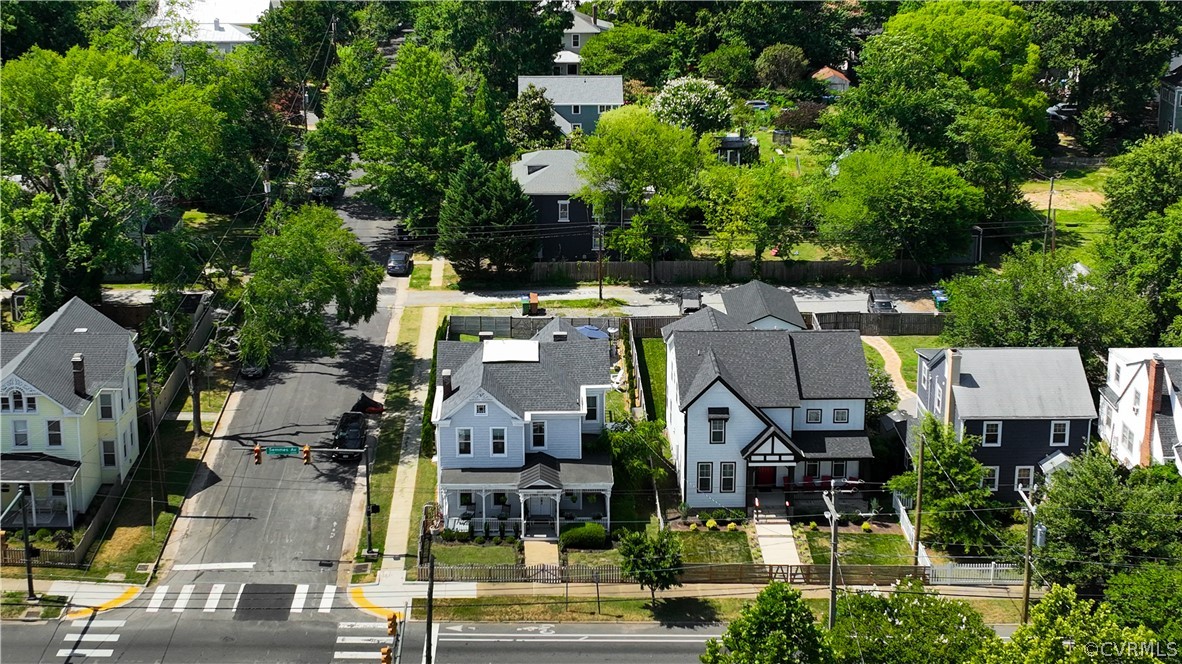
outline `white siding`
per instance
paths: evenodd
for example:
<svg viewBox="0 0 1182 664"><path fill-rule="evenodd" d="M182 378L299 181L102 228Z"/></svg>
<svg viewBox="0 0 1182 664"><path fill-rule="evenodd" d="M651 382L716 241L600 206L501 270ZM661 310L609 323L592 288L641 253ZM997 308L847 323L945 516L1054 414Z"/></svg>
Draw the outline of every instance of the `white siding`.
<svg viewBox="0 0 1182 664"><path fill-rule="evenodd" d="M440 468L496 468L519 467L524 463L524 430L523 421L504 409L486 393L480 392L454 412L452 416L440 422L437 431L437 446ZM458 428L472 428L473 452L471 456L457 457L456 432ZM506 456L491 456L491 430L494 426L506 428ZM475 416L475 403L488 403L487 415Z"/></svg>
<svg viewBox="0 0 1182 664"><path fill-rule="evenodd" d="M595 419L589 420L583 417L581 423L581 428L582 432L592 434L599 434L602 430L605 419L606 397L606 388L594 388L585 390L587 396L595 396L598 404L598 412ZM586 403L584 403L584 414L586 411Z"/></svg>
<svg viewBox="0 0 1182 664"><path fill-rule="evenodd" d="M581 415L577 414L550 414L542 415L536 414L532 415L531 422L526 424L525 430L527 452L543 452L557 458L576 459L581 458ZM531 446L530 439L532 435L532 422L546 422L546 449L536 449Z"/></svg>
<svg viewBox="0 0 1182 664"><path fill-rule="evenodd" d="M763 411L766 416L778 425L784 432L790 436L793 432L794 416L794 409L790 408L764 408Z"/></svg>
<svg viewBox="0 0 1182 664"><path fill-rule="evenodd" d="M725 507L744 507L746 500L746 465L740 452L766 425L744 405L742 401L721 383L714 383L688 410L688 420L686 426L686 457L684 465L685 501L692 508L707 509ZM729 407L725 444L710 444L708 413L710 407ZM736 462L736 489L734 493L723 493L719 492L720 462ZM701 462L711 463L713 481L711 493L698 493L697 488L697 465Z"/></svg>
<svg viewBox="0 0 1182 664"><path fill-rule="evenodd" d="M794 420L793 424L796 431L841 430L861 431L864 427L865 411L865 400L846 399L842 400L804 400L799 408L795 409ZM807 413L808 409L820 409L822 413L822 419L820 424L807 424ZM849 413L848 423L833 423L833 415L835 409L848 409Z"/></svg>

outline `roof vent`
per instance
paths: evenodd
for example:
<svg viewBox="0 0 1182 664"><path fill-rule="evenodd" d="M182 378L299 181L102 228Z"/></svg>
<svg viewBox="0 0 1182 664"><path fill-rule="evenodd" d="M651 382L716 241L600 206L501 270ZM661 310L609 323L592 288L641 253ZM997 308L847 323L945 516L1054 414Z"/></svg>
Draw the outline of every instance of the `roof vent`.
<svg viewBox="0 0 1182 664"><path fill-rule="evenodd" d="M527 168L527 174L533 174L547 167L544 165L528 165Z"/></svg>
<svg viewBox="0 0 1182 664"><path fill-rule="evenodd" d="M568 337L568 333L565 331L553 331L553 342L559 342L566 341Z"/></svg>
<svg viewBox="0 0 1182 664"><path fill-rule="evenodd" d="M84 333L88 332L88 328L84 327L78 327L73 330L73 333Z"/></svg>

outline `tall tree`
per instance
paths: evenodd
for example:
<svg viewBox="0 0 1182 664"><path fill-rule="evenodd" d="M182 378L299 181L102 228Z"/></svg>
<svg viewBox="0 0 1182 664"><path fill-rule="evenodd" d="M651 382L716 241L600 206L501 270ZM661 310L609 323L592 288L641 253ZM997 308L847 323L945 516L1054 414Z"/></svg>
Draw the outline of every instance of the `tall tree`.
<svg viewBox="0 0 1182 664"><path fill-rule="evenodd" d="M807 71L809 63L802 49L798 46L787 44L774 44L764 49L756 61L755 66L759 81L765 86L781 89L790 87L801 79Z"/></svg>
<svg viewBox="0 0 1182 664"><path fill-rule="evenodd" d="M661 122L692 130L696 136L728 128L732 122L730 113L732 98L726 90L712 81L700 78L684 77L667 82L649 106L653 114Z"/></svg>
<svg viewBox="0 0 1182 664"><path fill-rule="evenodd" d="M993 630L985 624L981 615L963 600L947 599L925 589L921 580L905 579L891 589L875 593L845 593L839 597L837 611L838 618L829 636L838 663L845 664L911 664L919 661L928 664L962 664L988 649L996 646L997 638Z"/></svg>
<svg viewBox="0 0 1182 664"><path fill-rule="evenodd" d="M959 545L969 552L984 552L996 543L994 513L989 510L995 506L991 489L984 485L985 468L972 453L982 444L980 437L967 435L960 437L953 427L942 424L929 414L921 423L919 435L925 437L924 460L926 471L923 489L924 523L935 541ZM891 479L886 486L912 499L916 496L918 477L914 468ZM910 444L918 446L918 440Z"/></svg>
<svg viewBox="0 0 1182 664"><path fill-rule="evenodd" d="M580 51L582 71L587 74L604 75L620 75L626 80L639 80L650 85L658 85L662 83L670 62L671 40L667 34L642 26L623 24L600 34L587 41Z"/></svg>
<svg viewBox="0 0 1182 664"><path fill-rule="evenodd" d="M564 30L573 25L573 17L562 4L515 0L499 2L466 2L462 0L442 0L414 4L415 36L421 43L449 56L459 70L480 73L495 92L507 100L515 92L518 76L545 73L551 71L554 54L561 50Z"/></svg>
<svg viewBox="0 0 1182 664"><path fill-rule="evenodd" d="M656 535L650 536L643 532L629 532L620 539L619 549L622 560L621 569L622 574L637 581L641 587L649 589L652 604L655 608L655 592L682 585L680 581L682 562L682 554L680 542L671 530L662 529Z"/></svg>
<svg viewBox="0 0 1182 664"><path fill-rule="evenodd" d="M1097 272L1084 276L1075 274L1072 259L1064 253L1042 253L1022 245L1003 259L1000 271L983 267L978 273L957 276L942 285L949 295L947 323L941 337L943 342L953 346L982 346L1037 347L1078 346L1092 384L1100 384L1105 373L1104 364L1108 348L1144 345L1150 316L1145 300L1125 283L1109 280Z"/></svg>
<svg viewBox="0 0 1182 664"><path fill-rule="evenodd" d="M739 617L729 623L721 639L711 639L706 642L706 650L700 657L702 664L752 664L756 663L801 664L824 664L835 661L824 634L798 591L785 583L774 581L761 591L754 602L746 606Z"/></svg>
<svg viewBox="0 0 1182 664"><path fill-rule="evenodd" d="M6 129L0 139L5 174L22 176L22 188L7 184L1 212L20 233L30 235L36 242L32 257L33 309L44 317L74 295L96 304L100 298L100 282L107 270L124 268L141 255L136 245L150 219L169 201L192 192L199 175L214 159L221 141L218 129L221 119L200 89L165 78L148 65L125 56L75 48L63 56L36 48L4 65L0 93L0 121Z"/></svg>
<svg viewBox="0 0 1182 664"><path fill-rule="evenodd" d="M522 152L555 147L562 141L562 134L554 121L554 107L545 96L545 89L530 84L527 89L519 93L516 99L509 103L502 116L507 139L517 152Z"/></svg>
<svg viewBox="0 0 1182 664"><path fill-rule="evenodd" d="M1113 174L1104 183L1105 203L1102 210L1103 214L1117 231L1132 227L1153 213L1163 213L1168 207L1182 201L1182 133L1172 133L1161 137L1149 137L1139 142L1126 153L1112 159Z"/></svg>
<svg viewBox="0 0 1182 664"><path fill-rule="evenodd" d="M872 392L872 397L866 402L866 422L876 422L883 416L895 410L899 403L899 396L894 387L893 379L885 370L871 365L868 369Z"/></svg>
<svg viewBox="0 0 1182 664"><path fill-rule="evenodd" d="M996 109L977 106L958 116L948 129L952 162L966 181L982 189L986 219L1007 220L1015 218L1018 211L1030 208L1020 188L1039 164L1032 145L1032 130L1010 115Z"/></svg>
<svg viewBox="0 0 1182 664"><path fill-rule="evenodd" d="M970 227L982 217L983 197L981 190L968 184L952 168L936 166L922 155L884 144L856 151L837 163L838 174L821 185L824 192L819 232L822 243L842 247L853 260L865 264L874 264L901 256L925 264L936 263L968 248Z"/></svg>
<svg viewBox="0 0 1182 664"><path fill-rule="evenodd" d="M86 44L86 33L81 23L80 17L94 2L18 2L14 0L1 0L0 5L0 22L3 32L0 42L0 60L9 60L18 57L35 46L63 54L72 47Z"/></svg>
<svg viewBox="0 0 1182 664"><path fill-rule="evenodd" d="M486 264L499 274L530 269L537 255L538 242L533 232L536 212L530 199L513 178L507 165L503 162L489 163L470 151L452 177L439 214L437 250L451 261L459 275L471 276L484 271Z"/></svg>
<svg viewBox="0 0 1182 664"><path fill-rule="evenodd" d="M702 48L700 52L705 52L721 43L732 41L743 41L756 53L773 44L780 43L796 44L802 48L807 59L818 66L838 64L847 57L848 48L854 43L851 27L854 20L849 8L838 3L816 2L767 2L759 0L722 3L718 11L698 15L702 37L710 43L709 48Z"/></svg>
<svg viewBox="0 0 1182 664"><path fill-rule="evenodd" d="M346 227L333 209L319 206L306 206L293 211L281 205L274 209L253 249L251 263L251 275L242 298L244 318L240 331L240 348L244 362L266 364L279 348L308 348L324 354L334 354L342 334L325 318L331 305L336 322L352 325L362 320L369 320L376 311L378 290L385 273L369 256L366 249Z"/></svg>
<svg viewBox="0 0 1182 664"><path fill-rule="evenodd" d="M252 29L257 45L276 66L281 75L294 90L306 81L313 81L311 88L314 92L326 78L329 68L335 62L335 43L346 41L357 26L348 4L323 0L307 0L283 3L266 11Z"/></svg>
<svg viewBox="0 0 1182 664"><path fill-rule="evenodd" d="M751 50L747 45L741 42L732 42L720 46L700 59L698 67L699 73L705 78L716 82L731 90L738 91L748 89L755 83L756 73Z"/></svg>
<svg viewBox="0 0 1182 664"><path fill-rule="evenodd" d="M1161 345L1182 346L1182 200L1165 210L1164 214L1152 213L1138 223L1122 230L1113 230L1108 240L1100 244L1106 278L1111 281L1124 284L1145 298L1153 317L1153 321L1150 338Z"/></svg>
<svg viewBox="0 0 1182 664"><path fill-rule="evenodd" d="M1157 635L1159 642L1182 644L1182 565L1159 562L1141 564L1134 568L1111 577L1105 590L1105 600L1111 608L1115 619L1125 627L1132 628L1143 626L1152 630Z"/></svg>

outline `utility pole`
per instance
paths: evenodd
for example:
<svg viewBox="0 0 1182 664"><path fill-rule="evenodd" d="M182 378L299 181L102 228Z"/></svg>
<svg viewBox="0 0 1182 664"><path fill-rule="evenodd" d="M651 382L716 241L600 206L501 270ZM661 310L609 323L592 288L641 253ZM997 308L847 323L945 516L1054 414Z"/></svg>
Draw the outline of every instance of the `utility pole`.
<svg viewBox="0 0 1182 664"><path fill-rule="evenodd" d="M598 288L598 298L602 303L603 297L603 255L604 233L604 225L598 222L594 227L594 231L595 243L597 251L597 266Z"/></svg>
<svg viewBox="0 0 1182 664"><path fill-rule="evenodd" d="M429 554L429 573L427 595L426 624L426 638L424 659L423 660L425 664L432 664L433 658L432 646L433 638L433 594L435 571L435 558L433 554Z"/></svg>
<svg viewBox="0 0 1182 664"><path fill-rule="evenodd" d="M924 457L926 439L926 435L921 433L920 438L918 454L917 475L917 485L915 506L916 510L915 529L912 545L913 553L913 566L919 566L919 551L921 534L922 518L922 500Z"/></svg>
<svg viewBox="0 0 1182 664"><path fill-rule="evenodd" d="M838 514L836 503L836 488L837 480L833 478L829 492L822 492L822 497L829 511L829 518L831 526L829 585L828 628L832 631L836 618L836 601L837 597L836 582L838 547L838 534L837 530Z"/></svg>
<svg viewBox="0 0 1182 664"><path fill-rule="evenodd" d="M1053 226L1052 217L1052 209L1055 178L1051 176L1050 181L1050 186L1048 194L1047 216L1046 225L1044 228L1044 254L1046 250L1047 235Z"/></svg>
<svg viewBox="0 0 1182 664"><path fill-rule="evenodd" d="M1051 251L1053 254L1056 250L1057 228L1056 219L1057 215L1057 211L1052 211L1050 222L1051 246Z"/></svg>
<svg viewBox="0 0 1182 664"><path fill-rule="evenodd" d="M1034 530L1034 518L1036 509L1032 497L1037 488L1036 486L1031 489L1029 496L1022 487L1018 487L1018 493L1027 507L1027 521L1025 551L1025 562L1023 590L1022 612L1021 616L1023 625L1027 624L1029 616L1029 609L1032 568L1032 550Z"/></svg>
<svg viewBox="0 0 1182 664"><path fill-rule="evenodd" d="M35 591L33 579L32 560L35 550L31 543L32 539L28 523L28 505L31 498L31 484L23 484L21 489L22 533L24 544L24 553L27 582L27 601L31 604L39 601Z"/></svg>
<svg viewBox="0 0 1182 664"><path fill-rule="evenodd" d="M368 436L366 436L366 443L364 449L365 458L366 506L366 529L367 545L365 554L367 558L374 556L374 552L372 544L372 520L373 504L371 499L370 452L370 447L368 443Z"/></svg>

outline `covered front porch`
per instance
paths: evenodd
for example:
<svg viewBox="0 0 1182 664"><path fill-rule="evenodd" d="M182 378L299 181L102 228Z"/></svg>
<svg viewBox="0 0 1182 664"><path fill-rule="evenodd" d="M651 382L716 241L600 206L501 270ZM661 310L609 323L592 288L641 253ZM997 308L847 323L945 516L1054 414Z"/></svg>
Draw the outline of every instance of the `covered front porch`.
<svg viewBox="0 0 1182 664"><path fill-rule="evenodd" d="M81 466L80 462L37 453L6 453L0 456L0 493L3 503L3 518L0 527L6 530L17 530L23 527L22 507L17 499L20 486L25 485L29 489L31 497L28 510L28 524L29 528L74 529L77 516L75 506L75 485Z"/></svg>

